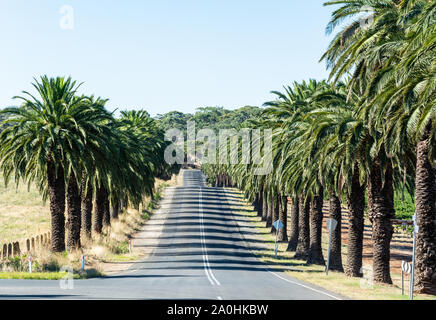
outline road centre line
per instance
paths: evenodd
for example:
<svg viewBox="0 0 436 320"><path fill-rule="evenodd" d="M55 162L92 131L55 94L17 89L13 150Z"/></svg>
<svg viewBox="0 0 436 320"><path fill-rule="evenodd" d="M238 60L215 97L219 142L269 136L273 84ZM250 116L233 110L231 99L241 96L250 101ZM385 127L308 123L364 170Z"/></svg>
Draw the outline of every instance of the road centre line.
<svg viewBox="0 0 436 320"><path fill-rule="evenodd" d="M221 285L214 275L210 266L207 250L205 238L204 225L204 217L202 199L202 190L200 186L199 199L199 213L200 227L200 231L202 247L203 255L203 263L206 276L207 276L209 281L213 286L216 285L220 286Z"/></svg>

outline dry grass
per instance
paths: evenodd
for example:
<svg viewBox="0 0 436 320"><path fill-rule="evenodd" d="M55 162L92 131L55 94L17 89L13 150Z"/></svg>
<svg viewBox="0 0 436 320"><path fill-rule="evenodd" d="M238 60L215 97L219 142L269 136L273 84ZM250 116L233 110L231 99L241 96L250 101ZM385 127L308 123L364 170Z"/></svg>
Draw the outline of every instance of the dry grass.
<svg viewBox="0 0 436 320"><path fill-rule="evenodd" d="M6 187L2 176L0 174L0 244L15 241L22 241L30 237L38 235L50 231L50 217L48 205L43 203L42 198L34 184L29 188L21 182L17 188L12 182Z"/></svg>
<svg viewBox="0 0 436 320"><path fill-rule="evenodd" d="M39 274L33 278L43 277L40 273L58 273L63 266L67 266L82 277L91 277L103 274L105 270L105 264L116 262L125 262L137 260L141 254L132 248L132 252L129 251L129 238L143 226L149 218L149 215L156 206L162 195L163 189L168 186L177 184L177 176L167 182L156 180L156 190L154 198L144 198L143 203L138 210L130 208L119 216L118 220L113 220L110 228L104 228L102 236L95 236L91 239L82 238L82 249L76 252L57 254L52 254L48 248L39 248L32 254L33 262L33 271ZM29 193L26 186L19 186L17 191L10 186L6 189L3 185L0 189L0 243L15 241L20 241L21 249L25 248L24 239L48 231L50 227L49 212L48 206L42 205L42 199L35 187L31 187ZM0 278L19 277L23 274L28 275L28 269L27 254L14 259L0 265ZM86 273L81 272L82 260L82 255L85 255L86 267ZM47 275L48 280L53 275Z"/></svg>

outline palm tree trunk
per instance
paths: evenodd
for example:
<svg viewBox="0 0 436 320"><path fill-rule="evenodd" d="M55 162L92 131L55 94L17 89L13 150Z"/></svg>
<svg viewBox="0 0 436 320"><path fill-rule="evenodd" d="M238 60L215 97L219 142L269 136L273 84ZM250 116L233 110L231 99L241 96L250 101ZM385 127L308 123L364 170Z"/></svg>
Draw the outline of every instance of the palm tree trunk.
<svg viewBox="0 0 436 320"><path fill-rule="evenodd" d="M358 165L356 163L354 170L350 192L347 196L347 204L349 211L347 250L347 263L345 271L345 275L352 277L362 277L361 267L362 269L363 247L364 217L365 199L365 186L361 185Z"/></svg>
<svg viewBox="0 0 436 320"><path fill-rule="evenodd" d="M272 225L273 207L273 199L271 195L269 195L268 198L268 210L266 224L266 228L270 228Z"/></svg>
<svg viewBox="0 0 436 320"><path fill-rule="evenodd" d="M61 252L65 251L65 183L63 166L59 165L56 169L53 159L50 157L47 162L47 178L49 193L51 221L51 252Z"/></svg>
<svg viewBox="0 0 436 320"><path fill-rule="evenodd" d="M68 229L67 248L69 252L80 248L81 244L80 243L81 217L81 194L79 188L77 179L73 171L72 173L71 171L68 183L67 201L68 207L68 218L67 225Z"/></svg>
<svg viewBox="0 0 436 320"><path fill-rule="evenodd" d="M263 192L262 201L262 221L267 221L268 209L267 195L264 193Z"/></svg>
<svg viewBox="0 0 436 320"><path fill-rule="evenodd" d="M299 229L298 242L294 259L307 260L309 252L310 241L309 224L310 202L312 201L308 197L305 201L303 195L300 198L299 208L300 208L299 214L298 231Z"/></svg>
<svg viewBox="0 0 436 320"><path fill-rule="evenodd" d="M382 169L380 159L375 158L369 175L368 190L369 216L372 223L373 231L372 230L373 250L373 263L374 281L384 283L392 284L392 280L390 274L390 244L393 234L393 228L391 219L393 219L395 215L393 199L393 190L392 163L388 160L383 184L382 177Z"/></svg>
<svg viewBox="0 0 436 320"><path fill-rule="evenodd" d="M430 122L425 129L423 136L417 147L417 154L416 177L415 183L416 185L416 214L419 231L417 235L416 264L416 290L421 293L436 294L436 226L434 222L436 219L436 210L435 206L436 192L436 186L434 172L429 160L430 138L432 122Z"/></svg>
<svg viewBox="0 0 436 320"><path fill-rule="evenodd" d="M103 222L103 226L105 227L109 227L111 224L110 205L109 195L106 189L106 192L104 201L104 205ZM139 211L139 206L138 209Z"/></svg>
<svg viewBox="0 0 436 320"><path fill-rule="evenodd" d="M288 246L287 251L296 251L298 240L298 228L299 206L299 202L298 197L294 197L292 200L290 216L290 233Z"/></svg>
<svg viewBox="0 0 436 320"><path fill-rule="evenodd" d="M103 218L105 215L105 201L107 198L107 192L104 186L100 186L97 191L96 200L96 206L95 210L94 217L93 229L95 233L100 234L102 233L103 223Z"/></svg>
<svg viewBox="0 0 436 320"><path fill-rule="evenodd" d="M123 212L128 210L129 204L129 202L128 195L123 193L122 191L121 195L122 195L121 197L122 209Z"/></svg>
<svg viewBox="0 0 436 320"><path fill-rule="evenodd" d="M322 232L323 210L322 212L323 204L323 187L320 187L320 191L318 193L311 202L310 209L310 245L308 258L307 262L310 264L325 265L325 261L323 256L322 247Z"/></svg>
<svg viewBox="0 0 436 320"><path fill-rule="evenodd" d="M280 197L278 194L277 196L273 198L273 202L272 223L273 223L279 219L279 213L280 201ZM276 229L271 225L271 233L275 234L276 233Z"/></svg>
<svg viewBox="0 0 436 320"><path fill-rule="evenodd" d="M120 201L119 199L120 207L120 211L121 213L125 210L126 204L125 206L124 196L124 192L120 192Z"/></svg>
<svg viewBox="0 0 436 320"><path fill-rule="evenodd" d="M261 217L263 216L263 193L261 192L260 191L257 195L257 208L258 216Z"/></svg>
<svg viewBox="0 0 436 320"><path fill-rule="evenodd" d="M329 269L342 272L344 271L342 263L342 256L341 249L342 243L341 239L342 231L342 220L341 203L339 198L334 192L330 195L329 208L329 217L335 219L338 223L336 229L332 232L331 249Z"/></svg>
<svg viewBox="0 0 436 320"><path fill-rule="evenodd" d="M284 241L282 242L288 241L287 232L287 197L281 195L278 199L280 200L279 205L279 220L283 223L284 227L283 228L279 230L278 239L278 241Z"/></svg>
<svg viewBox="0 0 436 320"><path fill-rule="evenodd" d="M84 236L90 239L91 237L92 220L93 198L93 192L91 182L86 186L85 179L82 179L82 188L81 186L82 191L81 202L81 228Z"/></svg>
<svg viewBox="0 0 436 320"><path fill-rule="evenodd" d="M118 219L119 213L119 202L114 200L111 201L110 212L110 218L113 219Z"/></svg>
<svg viewBox="0 0 436 320"><path fill-rule="evenodd" d="M252 203L253 207L253 209L257 214L259 217L258 199L258 194L256 193L254 197L254 199Z"/></svg>

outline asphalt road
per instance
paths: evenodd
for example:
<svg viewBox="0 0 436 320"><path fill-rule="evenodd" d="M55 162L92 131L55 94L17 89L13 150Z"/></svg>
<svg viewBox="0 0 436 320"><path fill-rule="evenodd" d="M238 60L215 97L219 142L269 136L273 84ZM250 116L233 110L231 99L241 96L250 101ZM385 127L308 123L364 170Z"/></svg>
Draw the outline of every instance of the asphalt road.
<svg viewBox="0 0 436 320"><path fill-rule="evenodd" d="M73 288L67 286L68 282L31 280L0 280L0 299L192 299L243 300L247 299L260 300L268 299L277 300L322 300L339 299L339 296L327 291L289 277L281 271L273 271L253 256L244 239L229 207L230 195L221 188L212 188L205 186L203 173L197 170L185 170L182 175L183 186L169 189L159 211L155 214L147 227L135 237L135 246L147 248L151 253L145 260L134 263L129 270L113 276L95 279L73 281ZM160 230L160 236L152 241L152 236L156 237L156 230Z"/></svg>

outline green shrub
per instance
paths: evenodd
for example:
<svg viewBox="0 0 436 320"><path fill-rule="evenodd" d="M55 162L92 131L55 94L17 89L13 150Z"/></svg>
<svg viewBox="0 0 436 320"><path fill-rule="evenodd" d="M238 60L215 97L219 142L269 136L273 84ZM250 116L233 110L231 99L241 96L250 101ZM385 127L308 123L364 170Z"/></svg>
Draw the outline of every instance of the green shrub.
<svg viewBox="0 0 436 320"><path fill-rule="evenodd" d="M396 193L395 198L395 206L394 204L397 219L406 220L411 220L413 215L415 214L415 205L414 200L411 195L410 195L406 193L404 199L404 201L402 201L402 197L400 193Z"/></svg>

